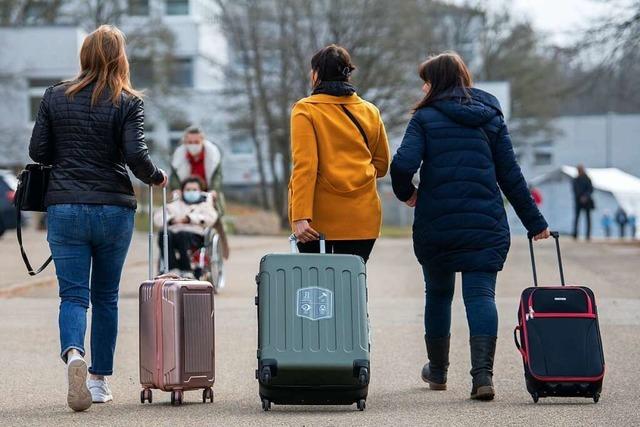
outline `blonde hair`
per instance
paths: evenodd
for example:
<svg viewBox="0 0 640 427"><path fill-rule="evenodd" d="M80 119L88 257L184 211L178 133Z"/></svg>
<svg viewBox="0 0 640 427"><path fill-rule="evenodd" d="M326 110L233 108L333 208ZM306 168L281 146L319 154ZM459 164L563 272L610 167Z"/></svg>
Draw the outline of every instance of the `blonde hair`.
<svg viewBox="0 0 640 427"><path fill-rule="evenodd" d="M143 95L131 86L129 66L125 48L126 43L124 34L115 26L102 25L85 38L80 53L81 72L70 84L65 93L71 98L85 87L95 82L90 104L95 105L104 91L108 88L111 95L111 101L114 105L118 105L122 91L138 97Z"/></svg>

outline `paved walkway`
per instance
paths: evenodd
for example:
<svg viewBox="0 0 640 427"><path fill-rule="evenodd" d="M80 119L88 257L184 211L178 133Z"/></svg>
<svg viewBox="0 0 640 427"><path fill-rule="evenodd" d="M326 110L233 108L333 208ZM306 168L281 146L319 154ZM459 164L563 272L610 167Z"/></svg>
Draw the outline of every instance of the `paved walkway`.
<svg viewBox="0 0 640 427"><path fill-rule="evenodd" d="M155 392L153 405L139 403L137 315L137 286L146 275L146 235L137 235L123 279L116 375L111 380L116 402L92 407L88 413L74 414L65 405L65 383L62 365L58 358L56 285L41 286L9 299L0 299L0 335L2 342L0 349L0 425L245 425L528 425L639 425L640 343L640 248L626 245L588 244L563 241L566 274L569 282L591 285L598 298L607 369L602 399L598 405L584 399L544 399L535 406L525 390L520 357L512 341L519 291L532 282L527 249L523 238L516 237L505 271L498 278L498 300L500 326L495 379L498 395L494 403L473 402L468 399L470 385L466 322L458 291L455 301L449 391L435 392L426 389L418 376L425 357L422 335L423 288L409 239L384 239L379 242L370 261L369 278L372 333L372 379L366 412L357 412L354 407L307 407L275 406L270 413L262 413L254 379L256 334L253 279L261 256L266 252L287 250L286 238L232 238L232 260L228 265L228 286L216 300L217 377L215 386L216 400L214 404L200 404L199 392L186 393L187 405L171 408L168 394ZM552 242L544 242L538 250L541 281L546 283L558 282ZM1 282L24 281L22 266L15 257L2 256L0 269L6 273ZM3 241L2 254L8 254Z"/></svg>

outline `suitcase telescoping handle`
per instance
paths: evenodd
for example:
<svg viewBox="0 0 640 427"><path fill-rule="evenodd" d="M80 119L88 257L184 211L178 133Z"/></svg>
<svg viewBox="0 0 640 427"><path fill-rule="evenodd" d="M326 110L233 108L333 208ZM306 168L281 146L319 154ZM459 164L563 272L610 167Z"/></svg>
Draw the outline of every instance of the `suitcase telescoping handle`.
<svg viewBox="0 0 640 427"><path fill-rule="evenodd" d="M556 248L558 262L561 281L562 286L565 286L565 282L562 261L560 248L559 241L559 232L555 231L551 231L550 234L554 239ZM533 239L535 235L529 232L527 235L529 243L530 254L533 274L534 280L534 285L538 286L537 274L536 269L535 259L533 245Z"/></svg>
<svg viewBox="0 0 640 427"><path fill-rule="evenodd" d="M149 232L148 237L149 275L149 280L153 280L155 276L154 273L153 260L154 233L153 208L153 186L149 185ZM167 191L166 187L162 187L162 212L163 228L162 233L163 255L163 268L168 271L168 231L167 208Z"/></svg>
<svg viewBox="0 0 640 427"><path fill-rule="evenodd" d="M297 238L295 234L291 234L289 238L289 240L291 251L294 254L300 252L298 251L297 242L298 244ZM326 254L326 244L325 235L321 233L320 233L319 237L320 251L321 254Z"/></svg>

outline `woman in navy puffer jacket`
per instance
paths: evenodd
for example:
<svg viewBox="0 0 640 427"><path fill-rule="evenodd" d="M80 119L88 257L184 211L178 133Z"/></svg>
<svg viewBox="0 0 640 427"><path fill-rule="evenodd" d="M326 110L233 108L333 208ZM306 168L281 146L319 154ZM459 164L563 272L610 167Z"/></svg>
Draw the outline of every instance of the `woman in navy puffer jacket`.
<svg viewBox="0 0 640 427"><path fill-rule="evenodd" d="M501 194L502 190L529 232L535 234L535 240L549 237L548 225L534 203L515 158L511 141L498 100L488 93L472 87L471 75L461 58L456 53L445 53L428 59L419 67L426 95L416 108L401 145L393 159L391 171L394 192L399 199L415 209L413 232L415 254L423 268L426 287L425 320L425 339L429 362L423 367L422 378L432 389L445 390L448 365L451 309L456 271L462 273L462 288L469 326L473 384L471 394L473 399L492 400L495 394L492 380L498 321L495 300L496 273L502 269L510 244L510 234ZM416 189L411 180L420 168L420 184Z"/></svg>

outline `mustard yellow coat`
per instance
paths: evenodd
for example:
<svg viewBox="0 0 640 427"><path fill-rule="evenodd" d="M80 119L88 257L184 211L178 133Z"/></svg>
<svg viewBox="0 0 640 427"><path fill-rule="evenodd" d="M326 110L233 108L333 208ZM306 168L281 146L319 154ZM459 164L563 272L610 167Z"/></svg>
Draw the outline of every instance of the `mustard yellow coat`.
<svg viewBox="0 0 640 427"><path fill-rule="evenodd" d="M382 219L381 203L377 190L376 180L387 174L389 165L389 150L386 132L378 108L356 95L338 97L324 94L317 94L300 100L294 105L291 115L291 141L293 168L289 186L289 218L291 223L303 219L310 220L312 228L324 234L328 240L346 240L375 239L379 237ZM347 108L360 123L368 138L368 147L358 129L342 109L341 105Z"/></svg>

